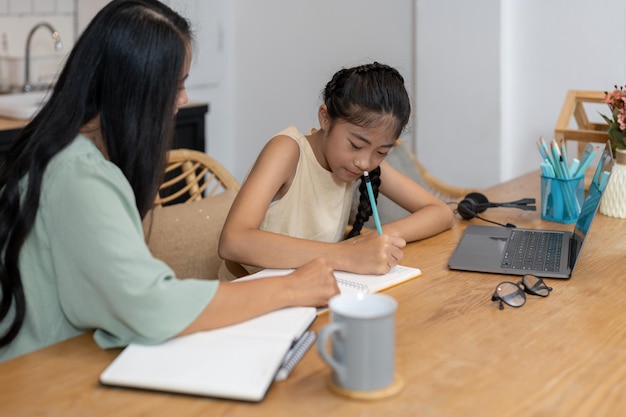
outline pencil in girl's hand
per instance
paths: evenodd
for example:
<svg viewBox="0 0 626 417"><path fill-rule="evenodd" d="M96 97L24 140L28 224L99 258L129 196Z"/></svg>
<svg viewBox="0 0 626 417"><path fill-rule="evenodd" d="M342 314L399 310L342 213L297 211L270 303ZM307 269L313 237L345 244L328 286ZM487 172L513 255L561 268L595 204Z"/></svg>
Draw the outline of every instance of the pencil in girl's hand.
<svg viewBox="0 0 626 417"><path fill-rule="evenodd" d="M378 234L382 236L382 228L374 196L374 194L369 176L368 171L364 171L363 175L364 175L365 180L371 207Z"/></svg>

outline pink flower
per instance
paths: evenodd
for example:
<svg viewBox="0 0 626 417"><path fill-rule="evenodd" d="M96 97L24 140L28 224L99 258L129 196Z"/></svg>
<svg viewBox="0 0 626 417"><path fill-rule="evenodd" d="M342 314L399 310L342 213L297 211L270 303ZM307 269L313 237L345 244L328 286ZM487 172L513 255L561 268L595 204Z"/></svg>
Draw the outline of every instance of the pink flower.
<svg viewBox="0 0 626 417"><path fill-rule="evenodd" d="M620 128L622 131L626 130L626 123L625 119L626 117L626 113L623 108L621 109L620 109L618 113L617 120L619 124Z"/></svg>
<svg viewBox="0 0 626 417"><path fill-rule="evenodd" d="M605 92L604 102L607 104L611 111L611 115L607 116L603 114L600 114L608 125L608 129L607 132L613 148L626 149L626 86L617 86L617 84L612 92Z"/></svg>
<svg viewBox="0 0 626 417"><path fill-rule="evenodd" d="M616 108L620 109L624 108L625 104L626 96L626 91L621 87L617 88L610 93L605 93L605 98L604 100L609 106L612 110Z"/></svg>

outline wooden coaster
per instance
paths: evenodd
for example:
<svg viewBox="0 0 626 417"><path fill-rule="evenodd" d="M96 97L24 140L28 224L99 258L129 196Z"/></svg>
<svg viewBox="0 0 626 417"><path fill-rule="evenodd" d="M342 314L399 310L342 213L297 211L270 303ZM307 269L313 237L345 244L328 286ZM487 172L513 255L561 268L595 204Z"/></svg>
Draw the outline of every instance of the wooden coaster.
<svg viewBox="0 0 626 417"><path fill-rule="evenodd" d="M333 381L331 375L326 382L331 391L337 394L351 399L364 400L374 400L386 398L393 396L400 392L404 386L404 380L396 373L394 382L387 387L376 390L350 390L337 386Z"/></svg>

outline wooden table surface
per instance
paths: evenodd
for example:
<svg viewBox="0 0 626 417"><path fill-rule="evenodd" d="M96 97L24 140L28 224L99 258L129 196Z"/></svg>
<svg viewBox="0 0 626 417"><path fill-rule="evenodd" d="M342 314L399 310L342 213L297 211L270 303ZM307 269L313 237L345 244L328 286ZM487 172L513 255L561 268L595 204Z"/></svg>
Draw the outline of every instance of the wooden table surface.
<svg viewBox="0 0 626 417"><path fill-rule="evenodd" d="M404 380L404 389L394 397L370 402L348 399L334 395L325 385L330 372L312 348L286 381L274 383L264 400L257 404L182 395L100 386L97 378L120 350L104 351L96 346L89 333L25 356L0 364L0 416L315 416L341 417L350 416L482 416L512 417L527 416L621 416L626 412L626 279L623 266L626 259L626 221L597 214L573 277L568 280L547 280L554 290L547 299L529 295L523 308L499 310L491 296L498 283L515 277L447 270L447 261L467 224L481 221L461 221L451 230L429 239L408 245L402 264L422 268L423 276L385 291L399 301L397 316L397 372ZM508 201L526 197L539 197L539 173L532 173L485 191L491 201ZM506 208L490 208L483 217L520 226L569 229L574 226L541 221L539 213ZM327 315L321 315L312 326L318 330L329 321Z"/></svg>

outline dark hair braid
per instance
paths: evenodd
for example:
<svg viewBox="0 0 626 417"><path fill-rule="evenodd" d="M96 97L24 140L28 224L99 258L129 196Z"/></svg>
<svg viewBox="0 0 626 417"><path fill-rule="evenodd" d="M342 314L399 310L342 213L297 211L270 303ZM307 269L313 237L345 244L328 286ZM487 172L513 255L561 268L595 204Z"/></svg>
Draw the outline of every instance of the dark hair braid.
<svg viewBox="0 0 626 417"><path fill-rule="evenodd" d="M366 187L366 183L362 175L359 189L360 193L358 211L351 231L347 234L346 239L348 239L359 235L365 222L366 222L373 213L372 207L370 203L369 196ZM381 183L380 172L380 166L368 173L370 178L375 201L377 201L379 187Z"/></svg>

